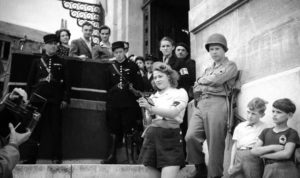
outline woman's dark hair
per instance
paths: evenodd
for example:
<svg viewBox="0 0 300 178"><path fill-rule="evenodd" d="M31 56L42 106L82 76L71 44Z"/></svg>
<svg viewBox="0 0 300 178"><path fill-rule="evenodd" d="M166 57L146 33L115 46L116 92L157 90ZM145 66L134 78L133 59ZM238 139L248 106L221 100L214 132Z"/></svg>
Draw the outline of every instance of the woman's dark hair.
<svg viewBox="0 0 300 178"><path fill-rule="evenodd" d="M67 29L59 29L61 30L57 30L55 34L56 34L57 38L58 39L60 44L61 44L60 37L60 36L62 32L66 32L68 35L70 39L71 35L71 34L69 30Z"/></svg>
<svg viewBox="0 0 300 178"><path fill-rule="evenodd" d="M153 63L153 71L158 71L164 73L169 77L169 81L171 86L172 87L176 88L178 86L179 74L168 65L162 62L157 62ZM155 90L159 90L156 86L154 82L154 80L152 80L152 85Z"/></svg>

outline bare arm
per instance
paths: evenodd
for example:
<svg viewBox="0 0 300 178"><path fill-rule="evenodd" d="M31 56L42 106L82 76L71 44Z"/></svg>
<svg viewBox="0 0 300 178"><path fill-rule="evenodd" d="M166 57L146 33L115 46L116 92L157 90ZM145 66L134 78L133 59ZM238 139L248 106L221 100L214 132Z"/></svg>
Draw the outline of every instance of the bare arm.
<svg viewBox="0 0 300 178"><path fill-rule="evenodd" d="M171 118L175 118L178 114L180 114L181 111L187 106L187 102L181 101L180 102L177 106L164 107L160 107L152 106L151 109L147 109L151 112L150 113L159 115L163 117Z"/></svg>
<svg viewBox="0 0 300 178"><path fill-rule="evenodd" d="M262 146L263 144L262 140L259 139L255 146L254 147L251 151L251 153L257 156L261 156L265 154L271 153L272 152L276 152L284 149L285 148L281 145L272 145Z"/></svg>
<svg viewBox="0 0 300 178"><path fill-rule="evenodd" d="M292 158L291 157L295 149L296 144L292 142L288 142L284 147L284 149L273 153L268 153L261 156L261 158L265 158L269 159L280 160Z"/></svg>
<svg viewBox="0 0 300 178"><path fill-rule="evenodd" d="M187 93L184 90L184 95L182 92L182 97L181 97L177 100L170 106L163 106L165 107L159 106L161 107L155 106L151 106L145 98L141 98L138 100L140 107L142 107L149 111L150 114L156 114L162 117L171 118L175 118L180 112L186 108L188 99Z"/></svg>

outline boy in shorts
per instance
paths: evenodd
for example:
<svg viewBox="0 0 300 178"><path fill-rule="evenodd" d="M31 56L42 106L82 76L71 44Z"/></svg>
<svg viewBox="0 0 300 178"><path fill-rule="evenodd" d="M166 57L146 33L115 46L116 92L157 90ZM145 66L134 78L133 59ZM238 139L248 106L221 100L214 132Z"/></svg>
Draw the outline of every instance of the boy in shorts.
<svg viewBox="0 0 300 178"><path fill-rule="evenodd" d="M260 120L265 114L266 106L267 102L260 98L256 97L251 100L248 104L247 115L247 121L241 123L236 127L232 138L234 143L233 143L231 155L231 160L228 172L232 178L242 177L240 178L257 178L262 177L263 171L263 164L262 159L257 156L255 156L250 152L256 143L260 134L268 126Z"/></svg>
<svg viewBox="0 0 300 178"><path fill-rule="evenodd" d="M263 130L256 145L251 151L255 155L259 156L264 159L265 165L263 176L263 178L280 178L284 177L295 178L299 178L299 177L293 157L296 148L299 143L299 137L297 132L293 129L288 127L287 123L288 119L291 119L296 110L295 104L289 99L285 98L277 100L273 103L272 116L275 126L275 127Z"/></svg>

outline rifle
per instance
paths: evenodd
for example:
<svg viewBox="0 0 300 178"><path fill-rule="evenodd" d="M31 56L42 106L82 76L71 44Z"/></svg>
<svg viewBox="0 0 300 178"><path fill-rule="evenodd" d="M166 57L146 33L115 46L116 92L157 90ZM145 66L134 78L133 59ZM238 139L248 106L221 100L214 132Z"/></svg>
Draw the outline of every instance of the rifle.
<svg viewBox="0 0 300 178"><path fill-rule="evenodd" d="M244 121L245 119L241 117L241 116L237 114L237 96L241 89L241 83L240 79L241 75L241 71L239 70L235 78L235 82L234 86L230 88L230 93L227 93L227 89L226 91L228 107L228 113L227 128L227 132L230 134L232 134L236 125L240 122ZM225 87L226 89L226 86Z"/></svg>
<svg viewBox="0 0 300 178"><path fill-rule="evenodd" d="M114 63L112 63L112 65L113 67L116 72L128 86L129 91L131 91L136 97L141 98L139 97L144 97L150 105L154 106L154 104L152 100L148 98L152 94L148 92L142 92L134 88L133 85L125 76L121 75L120 71L118 69ZM145 128L151 123L148 123L145 112L145 109L143 108L141 108L143 124L144 128Z"/></svg>

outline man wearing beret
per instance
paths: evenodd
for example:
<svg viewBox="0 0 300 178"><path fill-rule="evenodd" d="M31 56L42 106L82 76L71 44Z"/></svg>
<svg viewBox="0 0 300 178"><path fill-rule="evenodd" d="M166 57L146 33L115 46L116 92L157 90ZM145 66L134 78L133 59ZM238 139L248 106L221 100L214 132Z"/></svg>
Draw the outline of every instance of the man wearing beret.
<svg viewBox="0 0 300 178"><path fill-rule="evenodd" d="M186 43L180 42L179 44L178 42L175 48L175 54L177 58L182 60L184 61L183 64L179 70L180 77L179 84L179 88L183 88L186 90L189 95L189 100L191 100L193 96L192 95L192 86L193 86L196 79L195 70L195 61L189 58L189 48Z"/></svg>
<svg viewBox="0 0 300 178"><path fill-rule="evenodd" d="M33 133L32 138L38 142L39 142L38 159L47 160L52 160L52 162L60 162L62 157L61 152L61 109L64 109L70 101L69 96L69 91L70 91L67 67L65 61L56 55L57 49L57 42L58 40L55 34L49 34L44 36L44 40L43 53L41 57L36 59L33 63L28 78L27 89L30 96L33 92L47 99L46 106L42 112L42 116L36 128Z"/></svg>
<svg viewBox="0 0 300 178"><path fill-rule="evenodd" d="M116 149L122 147L122 142L124 134L137 127L137 122L142 119L141 111L136 100L138 97L134 90L142 91L143 87L142 79L137 65L133 62L128 59L125 55L125 47L123 41L117 41L112 44L112 50L116 61L108 67L107 74L107 89L108 93L106 105L107 123L111 134L113 139L113 147L111 150L111 154L108 159L102 163L116 163Z"/></svg>

